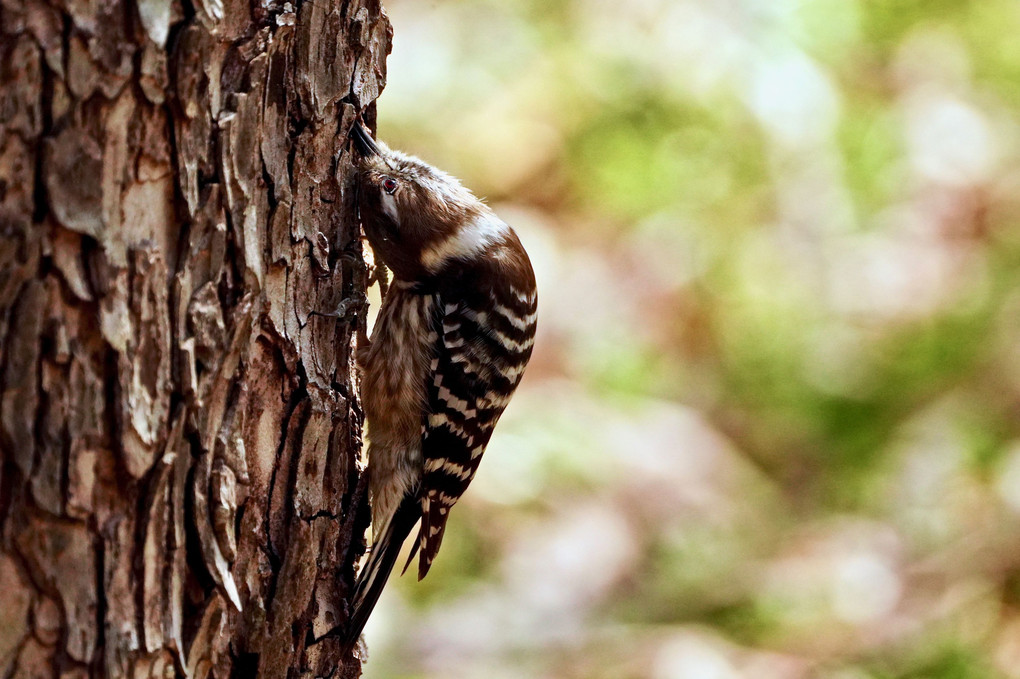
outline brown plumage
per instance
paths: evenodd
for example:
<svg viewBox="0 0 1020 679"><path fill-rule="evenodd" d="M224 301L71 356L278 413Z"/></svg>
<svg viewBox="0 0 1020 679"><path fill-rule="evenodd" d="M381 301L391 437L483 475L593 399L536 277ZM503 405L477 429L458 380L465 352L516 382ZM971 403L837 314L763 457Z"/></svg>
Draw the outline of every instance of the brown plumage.
<svg viewBox="0 0 1020 679"><path fill-rule="evenodd" d="M441 545L449 513L474 476L493 429L516 388L531 355L537 318L537 293L531 263L514 231L454 178L421 161L373 141L365 129L356 123L352 135L361 156L357 205L364 230L377 256L392 270L395 278L382 306L369 349L364 353L362 391L368 429L368 468L374 537L369 559L359 575L350 620L344 635L349 646L356 642L393 567L401 546L417 522L420 526L411 559L418 553L418 579L425 577Z"/></svg>

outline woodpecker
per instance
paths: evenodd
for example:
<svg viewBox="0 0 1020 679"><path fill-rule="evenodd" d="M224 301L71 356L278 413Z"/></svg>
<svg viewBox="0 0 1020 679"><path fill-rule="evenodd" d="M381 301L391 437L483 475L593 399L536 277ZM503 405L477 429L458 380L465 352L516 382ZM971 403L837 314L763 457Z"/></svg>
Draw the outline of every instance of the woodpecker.
<svg viewBox="0 0 1020 679"><path fill-rule="evenodd" d="M537 321L537 288L531 263L516 233L455 178L410 155L388 149L356 121L351 136L360 158L357 174L357 205L364 231L376 255L392 271L393 280L384 299L368 347L360 353L363 405L368 427L368 469L374 540L366 563L358 577L344 639L348 648L356 643L391 572L403 544L417 523L419 529L404 571L418 554L418 580L426 576L439 550L450 511L472 481L495 426L520 381L532 353Z"/></svg>

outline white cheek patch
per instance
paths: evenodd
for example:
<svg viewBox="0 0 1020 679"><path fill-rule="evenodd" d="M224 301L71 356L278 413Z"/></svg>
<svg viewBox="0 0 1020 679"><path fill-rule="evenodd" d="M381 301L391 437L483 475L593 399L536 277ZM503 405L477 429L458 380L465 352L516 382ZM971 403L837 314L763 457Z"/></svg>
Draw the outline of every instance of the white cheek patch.
<svg viewBox="0 0 1020 679"><path fill-rule="evenodd" d="M445 239L434 244L422 253L421 262L428 271L438 270L447 260L455 258L467 258L484 250L507 235L510 228L493 214L489 213L479 216L467 223L460 226L457 231Z"/></svg>
<svg viewBox="0 0 1020 679"><path fill-rule="evenodd" d="M381 200L381 206L384 213L394 222L398 225L400 224L399 214L396 201L394 195L387 193L384 189L380 188Z"/></svg>

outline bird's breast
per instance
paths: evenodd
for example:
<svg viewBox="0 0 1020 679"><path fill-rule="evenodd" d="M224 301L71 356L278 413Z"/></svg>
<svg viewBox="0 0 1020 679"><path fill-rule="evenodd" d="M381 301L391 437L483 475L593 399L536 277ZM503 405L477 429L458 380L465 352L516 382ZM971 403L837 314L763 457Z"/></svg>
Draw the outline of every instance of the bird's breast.
<svg viewBox="0 0 1020 679"><path fill-rule="evenodd" d="M373 445L396 449L419 443L421 434L422 412L425 401L425 387L432 351L430 319L432 314L433 298L429 295L416 294L393 284L384 301L372 335L371 345L365 357L362 386L363 404L368 424L368 434Z"/></svg>

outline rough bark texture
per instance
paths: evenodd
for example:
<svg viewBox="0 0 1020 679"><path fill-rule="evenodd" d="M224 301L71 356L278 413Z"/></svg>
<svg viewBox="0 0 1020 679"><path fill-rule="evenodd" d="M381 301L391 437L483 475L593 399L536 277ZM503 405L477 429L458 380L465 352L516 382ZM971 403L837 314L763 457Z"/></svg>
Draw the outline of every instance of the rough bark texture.
<svg viewBox="0 0 1020 679"><path fill-rule="evenodd" d="M383 83L391 29L376 0L127 0L0 0L0 612L0 677L236 677L357 676L361 668L320 635L342 619L354 560L364 548L358 463L362 422L353 381L354 316L322 317L363 296L368 274L352 211L351 160L345 137L357 111L371 107Z"/></svg>

